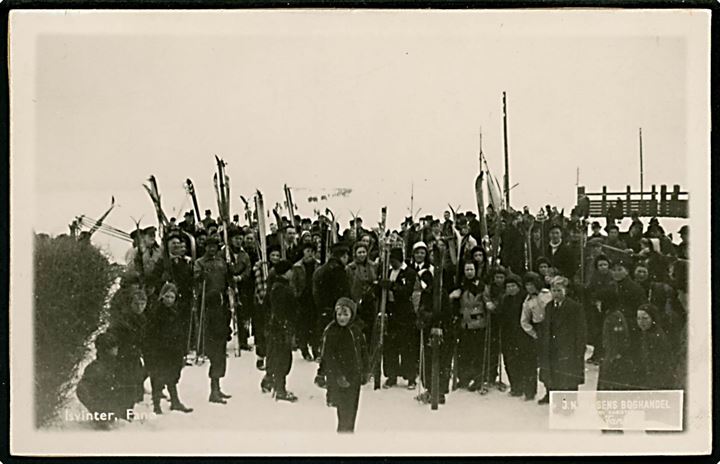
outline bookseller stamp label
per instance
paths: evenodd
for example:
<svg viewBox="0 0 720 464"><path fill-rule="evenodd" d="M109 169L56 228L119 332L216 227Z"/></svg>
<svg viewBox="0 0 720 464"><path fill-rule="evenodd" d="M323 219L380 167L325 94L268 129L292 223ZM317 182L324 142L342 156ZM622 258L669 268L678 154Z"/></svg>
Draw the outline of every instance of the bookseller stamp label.
<svg viewBox="0 0 720 464"><path fill-rule="evenodd" d="M550 394L549 428L561 430L634 430L657 431L683 431L683 390L626 391L555 391Z"/></svg>

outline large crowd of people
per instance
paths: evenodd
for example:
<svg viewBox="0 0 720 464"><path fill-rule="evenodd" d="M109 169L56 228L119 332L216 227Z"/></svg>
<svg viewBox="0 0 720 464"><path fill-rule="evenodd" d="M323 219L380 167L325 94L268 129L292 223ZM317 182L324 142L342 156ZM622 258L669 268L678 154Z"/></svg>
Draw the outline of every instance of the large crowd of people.
<svg viewBox="0 0 720 464"><path fill-rule="evenodd" d="M132 232L133 246L126 255L127 269L111 302L109 328L96 339L97 359L86 369L76 394L90 411L124 411L143 399L143 383L149 375L154 413L161 414L166 391L173 411L192 412L181 400L177 389L183 367L191 363L208 364L209 402L225 404L233 387L220 387L227 368L228 342L242 351L255 351L257 369L265 371L259 390L287 402L298 398L285 387L296 349L307 362L317 362L316 385L327 390L327 404L337 408L339 433L353 431L361 387L372 376L383 375L382 387L418 389L418 399L427 402L433 393L443 405L455 388L484 393L497 389L530 402L536 399L539 379L547 392L537 403L547 403L552 390L577 390L585 381L587 363L599 365L598 390L676 389L684 387L687 305L688 227L680 229L681 244L673 244L655 217L646 225L634 215L628 231L621 231L612 216L603 229L598 221L590 223L575 210L568 216L549 206L534 217L529 211L495 210L489 205L482 219L472 212L444 212L443 218L406 218L398 230L381 227L367 229L358 216L344 230L329 218L283 217L271 225L266 237L260 237L256 218L248 214L244 225L237 216L226 223L208 211L200 222L190 210L181 222L162 225L161 244L154 226ZM431 391L431 340L439 336L439 392Z"/></svg>

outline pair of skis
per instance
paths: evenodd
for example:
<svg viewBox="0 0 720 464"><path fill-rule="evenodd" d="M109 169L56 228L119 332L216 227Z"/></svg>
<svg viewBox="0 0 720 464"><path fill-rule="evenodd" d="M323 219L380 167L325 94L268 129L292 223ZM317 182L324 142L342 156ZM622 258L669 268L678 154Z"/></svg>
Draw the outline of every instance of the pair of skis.
<svg viewBox="0 0 720 464"><path fill-rule="evenodd" d="M224 160L216 156L217 172L214 176L213 181L216 194L224 244L224 251L228 275L232 283L227 288L228 305L231 312L231 320L232 330L236 343L236 347L235 356L240 356L241 352L238 326L236 317L238 302L237 296L239 292L234 280L233 270L235 266L235 260L230 246L229 235L229 230L231 222L230 203L230 179L225 170L226 164Z"/></svg>
<svg viewBox="0 0 720 464"><path fill-rule="evenodd" d="M143 184L144 188L150 197L155 209L157 218L158 220L160 235L164 236L166 231L169 226L169 221L162 208L160 195L157 181L154 175L151 175L148 180L149 185Z"/></svg>

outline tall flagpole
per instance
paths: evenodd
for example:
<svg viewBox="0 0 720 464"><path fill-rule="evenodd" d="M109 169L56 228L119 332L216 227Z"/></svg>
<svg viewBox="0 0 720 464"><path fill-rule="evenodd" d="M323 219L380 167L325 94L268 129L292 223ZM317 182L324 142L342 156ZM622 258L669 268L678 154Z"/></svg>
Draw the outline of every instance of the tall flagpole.
<svg viewBox="0 0 720 464"><path fill-rule="evenodd" d="M506 92L503 91L503 119L504 141L504 148L505 174L504 179L505 201L505 207L508 208L510 207L510 196L509 163L508 146L507 123Z"/></svg>
<svg viewBox="0 0 720 464"><path fill-rule="evenodd" d="M639 143L640 165L640 199L642 203L643 198L643 194L644 190L643 189L644 185L643 178L644 173L643 168L643 149L642 132L642 128L639 128Z"/></svg>

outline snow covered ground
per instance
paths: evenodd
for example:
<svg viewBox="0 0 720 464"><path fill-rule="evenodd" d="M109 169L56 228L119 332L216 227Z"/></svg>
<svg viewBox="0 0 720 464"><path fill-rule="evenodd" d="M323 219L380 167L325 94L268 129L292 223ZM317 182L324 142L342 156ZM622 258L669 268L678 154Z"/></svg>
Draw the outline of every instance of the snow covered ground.
<svg viewBox="0 0 720 464"><path fill-rule="evenodd" d="M169 403L163 400L164 415L153 415L149 392L134 410L139 418L130 424L120 420L114 427L128 432L154 430L170 431L208 429L214 430L286 432L311 431L334 432L336 425L336 411L325 404L325 391L313 384L317 364L303 360L299 352L295 352L293 366L288 379L288 389L300 397L296 403L277 402L268 394L262 394L259 386L263 373L255 368L255 357L253 352L243 352L241 358L229 354L227 375L222 381L222 389L233 396L226 405L208 403L209 383L207 375L208 366L188 366L183 371L179 387L180 397L186 405L195 408L194 412L187 414L169 410ZM402 379L397 387L375 391L371 382L363 388L355 431L392 432L460 432L483 431L506 432L548 430L548 407L492 389L487 395L460 390L449 393L446 404L435 411L413 399L419 392L407 390ZM68 415L80 413L85 410L73 395L54 428L73 431L92 430L92 426L86 423L67 420ZM597 367L586 363L586 382L580 390L594 389L597 382ZM546 392L540 382L538 390L538 399ZM150 388L146 380L146 392Z"/></svg>

